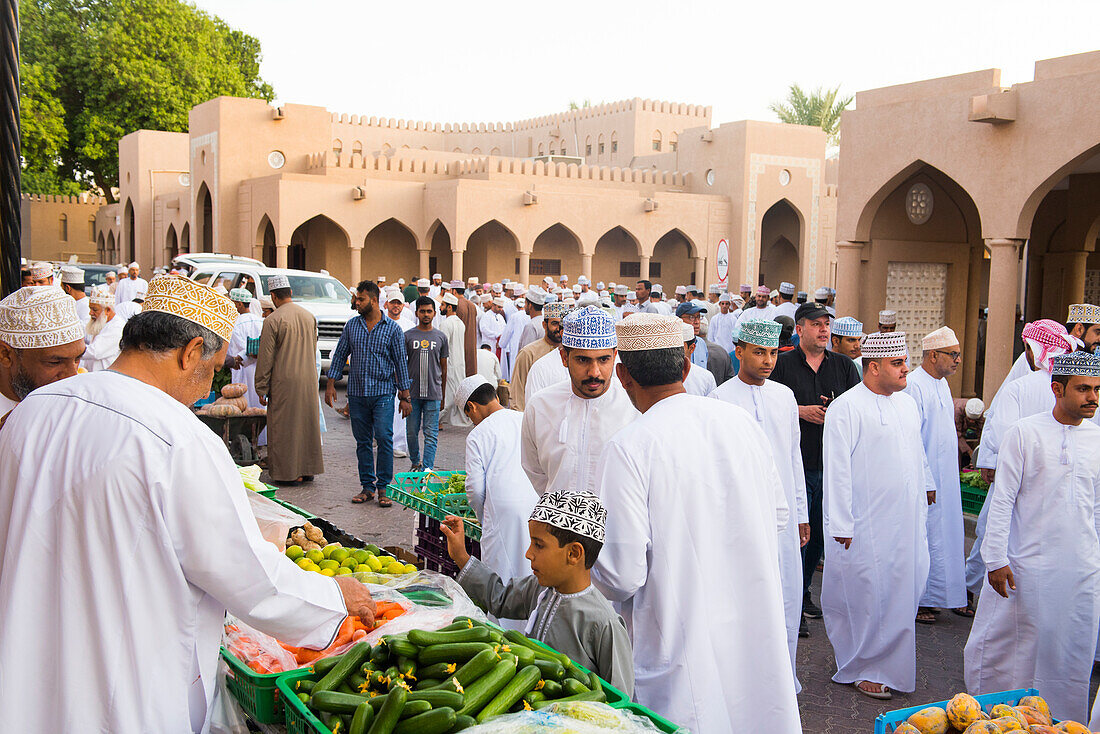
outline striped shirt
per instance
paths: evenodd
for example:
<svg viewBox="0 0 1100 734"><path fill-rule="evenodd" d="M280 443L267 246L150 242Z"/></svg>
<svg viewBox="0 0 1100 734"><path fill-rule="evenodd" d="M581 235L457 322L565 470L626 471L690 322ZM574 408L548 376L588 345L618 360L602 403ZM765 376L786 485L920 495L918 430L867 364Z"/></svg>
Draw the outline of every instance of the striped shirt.
<svg viewBox="0 0 1100 734"><path fill-rule="evenodd" d="M348 377L347 394L353 397L374 397L392 394L401 390L408 390L411 384L408 372L407 354L402 330L397 323L384 314L381 320L373 329L368 329L364 318L358 315L347 322L332 354L328 378L334 380L339 379L350 355L350 368Z"/></svg>

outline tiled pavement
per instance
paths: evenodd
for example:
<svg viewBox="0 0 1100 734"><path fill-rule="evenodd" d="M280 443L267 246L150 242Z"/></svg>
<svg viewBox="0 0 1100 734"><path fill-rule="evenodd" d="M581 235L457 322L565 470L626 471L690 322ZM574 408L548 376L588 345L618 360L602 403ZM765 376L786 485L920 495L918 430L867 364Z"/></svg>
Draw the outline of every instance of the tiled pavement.
<svg viewBox="0 0 1100 734"><path fill-rule="evenodd" d="M867 733L873 731L875 717L882 712L946 698L963 689L962 649L969 631L970 621L946 611L941 613L935 625L917 625L917 691L912 694L895 694L893 700L886 702L875 701L857 693L850 687L834 684L830 679L836 669L822 620L810 620L811 638L800 640L798 655L799 676L803 686L799 701L804 731L808 734ZM375 505L352 505L349 500L358 490L354 440L351 436L350 422L324 406L328 430L324 437L325 474L319 476L311 486L281 488L278 496L312 511L362 539L382 545L396 544L411 549L415 544L416 514L395 504L393 508L383 509ZM441 432L436 464L439 469L463 467L465 437L469 430L444 426ZM408 471L408 459L395 459L395 471ZM1092 687L1095 693L1100 675L1094 675ZM342 388L338 404L344 403Z"/></svg>

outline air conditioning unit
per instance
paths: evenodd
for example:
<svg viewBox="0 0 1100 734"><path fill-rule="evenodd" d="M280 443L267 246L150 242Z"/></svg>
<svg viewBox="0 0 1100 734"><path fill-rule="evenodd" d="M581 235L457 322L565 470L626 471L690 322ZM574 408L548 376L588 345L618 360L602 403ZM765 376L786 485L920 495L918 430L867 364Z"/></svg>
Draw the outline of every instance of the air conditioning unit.
<svg viewBox="0 0 1100 734"><path fill-rule="evenodd" d="M658 210L658 202L651 198L647 198L644 202L644 211L648 213Z"/></svg>
<svg viewBox="0 0 1100 734"><path fill-rule="evenodd" d="M285 113L283 107L278 107L273 110L273 120L281 120L285 118Z"/></svg>
<svg viewBox="0 0 1100 734"><path fill-rule="evenodd" d="M538 203L538 196L536 192L530 191L525 191L523 197L523 202L525 206L533 205Z"/></svg>
<svg viewBox="0 0 1100 734"><path fill-rule="evenodd" d="M713 142L713 133L710 129L701 134L700 139L702 142L706 142L708 143Z"/></svg>
<svg viewBox="0 0 1100 734"><path fill-rule="evenodd" d="M364 200L366 193L364 188L360 186L355 186L352 191L352 196L353 200L358 201Z"/></svg>

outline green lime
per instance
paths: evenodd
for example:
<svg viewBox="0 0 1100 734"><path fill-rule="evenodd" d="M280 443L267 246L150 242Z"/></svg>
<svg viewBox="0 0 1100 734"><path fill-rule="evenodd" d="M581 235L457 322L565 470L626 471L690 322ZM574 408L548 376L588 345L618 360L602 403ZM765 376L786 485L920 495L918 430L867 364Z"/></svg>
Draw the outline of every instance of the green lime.
<svg viewBox="0 0 1100 734"><path fill-rule="evenodd" d="M332 577L336 575L336 572L331 568L325 568L320 570L320 573L325 576Z"/></svg>
<svg viewBox="0 0 1100 734"><path fill-rule="evenodd" d="M319 563L326 558L323 553L320 549L311 549L305 553L307 558L315 563Z"/></svg>
<svg viewBox="0 0 1100 734"><path fill-rule="evenodd" d="M334 549L328 557L338 562L342 562L350 556L350 552L345 548L341 547Z"/></svg>
<svg viewBox="0 0 1100 734"><path fill-rule="evenodd" d="M339 543L330 543L322 548L322 552L325 559L331 558L333 553L338 549L342 547Z"/></svg>
<svg viewBox="0 0 1100 734"><path fill-rule="evenodd" d="M362 573L366 573L371 571L370 565L365 564L359 564L354 568L355 574Z"/></svg>
<svg viewBox="0 0 1100 734"><path fill-rule="evenodd" d="M351 575L353 571L349 568L345 567L341 567L335 571L335 575L342 576Z"/></svg>
<svg viewBox="0 0 1100 734"><path fill-rule="evenodd" d="M365 563L367 558L370 554L366 550L360 549L356 549L351 552L351 556L356 560L357 564Z"/></svg>
<svg viewBox="0 0 1100 734"><path fill-rule="evenodd" d="M372 555L367 558L366 563L370 570L374 572L379 572L382 568L382 563L377 557Z"/></svg>
<svg viewBox="0 0 1100 734"><path fill-rule="evenodd" d="M296 561L305 555L305 550L299 545L295 544L286 548L285 555L293 561Z"/></svg>
<svg viewBox="0 0 1100 734"><path fill-rule="evenodd" d="M399 562L395 560L386 567L385 572L391 575L400 575L405 573L405 566Z"/></svg>
<svg viewBox="0 0 1100 734"><path fill-rule="evenodd" d="M340 565L347 568L354 569L358 564L355 559L349 556L348 558L343 559Z"/></svg>
<svg viewBox="0 0 1100 734"><path fill-rule="evenodd" d="M326 569L330 569L334 570L340 567L340 564L336 560L332 559L326 559L321 561L318 565L322 570Z"/></svg>

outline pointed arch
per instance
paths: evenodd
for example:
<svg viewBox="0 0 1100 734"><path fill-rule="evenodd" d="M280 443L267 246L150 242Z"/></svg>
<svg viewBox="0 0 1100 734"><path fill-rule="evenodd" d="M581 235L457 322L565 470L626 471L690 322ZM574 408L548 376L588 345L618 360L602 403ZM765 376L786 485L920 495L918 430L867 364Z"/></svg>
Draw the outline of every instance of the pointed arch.
<svg viewBox="0 0 1100 734"><path fill-rule="evenodd" d="M261 260L269 267L275 267L277 262L276 232L273 224L267 214L264 214L258 226L254 241L252 246L261 248Z"/></svg>
<svg viewBox="0 0 1100 734"><path fill-rule="evenodd" d="M197 233L197 252L210 253L215 252L214 231L214 215L212 198L207 184L203 181L198 191L194 211Z"/></svg>
<svg viewBox="0 0 1100 734"><path fill-rule="evenodd" d="M594 246L591 277L596 281L616 281L639 277L642 247L638 238L623 226L615 226L599 237Z"/></svg>
<svg viewBox="0 0 1100 734"><path fill-rule="evenodd" d="M430 244L428 272L419 273L421 277L427 277L438 271L446 279L450 279L453 268L452 245L452 237L447 227L437 218L429 228L425 241Z"/></svg>
<svg viewBox="0 0 1100 734"><path fill-rule="evenodd" d="M467 238L463 263L464 271L486 278L498 280L502 277L516 277L516 256L519 246L519 239L512 230L497 219L492 219L477 227Z"/></svg>
<svg viewBox="0 0 1100 734"><path fill-rule="evenodd" d="M373 227L365 236L361 253L361 271L364 277L372 279L384 274L390 282L395 282L402 277L408 277L417 271L419 266L418 243L417 238L411 227L398 219L391 217Z"/></svg>
<svg viewBox="0 0 1100 734"><path fill-rule="evenodd" d="M1017 232L1030 232L1035 215L1044 198L1065 178L1076 171L1081 165L1100 155L1100 144L1096 144L1085 149L1051 172L1043 181L1029 196L1025 201L1020 212L1017 227Z"/></svg>
<svg viewBox="0 0 1100 734"><path fill-rule="evenodd" d="M698 249L693 240L678 228L672 228L659 238L654 246L650 264L650 279L656 281L658 277L666 287L693 284L695 276L694 259L697 255Z"/></svg>
<svg viewBox="0 0 1100 734"><path fill-rule="evenodd" d="M337 278L346 281L349 274L349 269L347 253L350 246L350 238L346 229L334 220L323 214L318 214L299 224L293 231L288 249L288 267L314 271L325 269Z"/></svg>
<svg viewBox="0 0 1100 734"><path fill-rule="evenodd" d="M179 251L177 234L173 224L169 224L166 235L165 242L165 249L167 257L167 261L171 263L172 259L179 255Z"/></svg>
<svg viewBox="0 0 1100 734"><path fill-rule="evenodd" d="M531 255L530 272L533 280L537 276L568 274L573 281L581 274L583 245L581 238L570 228L559 222L546 228L534 239Z"/></svg>
<svg viewBox="0 0 1100 734"><path fill-rule="evenodd" d="M135 230L136 226L134 209L131 198L127 198L124 208L122 240L125 244L123 255L123 259L128 263L133 262L136 258L136 239Z"/></svg>
<svg viewBox="0 0 1100 734"><path fill-rule="evenodd" d="M180 233L180 252L185 253L190 252L190 227L188 222L185 222Z"/></svg>

